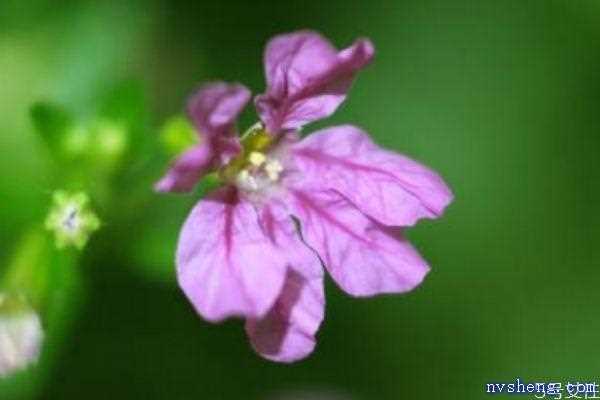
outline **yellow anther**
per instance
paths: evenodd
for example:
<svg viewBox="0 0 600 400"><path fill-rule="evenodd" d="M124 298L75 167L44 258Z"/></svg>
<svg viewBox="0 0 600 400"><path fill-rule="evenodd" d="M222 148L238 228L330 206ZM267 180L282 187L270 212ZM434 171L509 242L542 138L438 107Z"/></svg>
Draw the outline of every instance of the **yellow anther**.
<svg viewBox="0 0 600 400"><path fill-rule="evenodd" d="M250 164L256 167L259 167L266 162L266 157L263 153L254 151L248 155L248 160Z"/></svg>

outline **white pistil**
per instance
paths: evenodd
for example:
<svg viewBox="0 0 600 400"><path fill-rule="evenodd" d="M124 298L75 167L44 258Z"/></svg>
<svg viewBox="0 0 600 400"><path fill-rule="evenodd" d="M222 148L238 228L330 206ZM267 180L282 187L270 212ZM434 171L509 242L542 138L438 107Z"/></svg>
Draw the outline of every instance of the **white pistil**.
<svg viewBox="0 0 600 400"><path fill-rule="evenodd" d="M65 210L63 218L61 223L63 227L66 231L73 232L77 232L81 223L79 216L79 212L78 207L74 204L70 204Z"/></svg>
<svg viewBox="0 0 600 400"><path fill-rule="evenodd" d="M241 189L249 191L258 191L259 187L258 183L254 176L249 173L247 169L243 169L238 173L236 181L237 181L237 184Z"/></svg>

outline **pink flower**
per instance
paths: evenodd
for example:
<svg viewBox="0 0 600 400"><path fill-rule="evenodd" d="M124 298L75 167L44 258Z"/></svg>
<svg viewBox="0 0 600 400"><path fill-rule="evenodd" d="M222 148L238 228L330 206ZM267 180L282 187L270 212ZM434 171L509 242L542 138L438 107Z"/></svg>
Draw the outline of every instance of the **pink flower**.
<svg viewBox="0 0 600 400"><path fill-rule="evenodd" d="M201 88L190 100L188 112L204 139L202 144L185 152L156 186L159 191L183 192L191 190L201 177L209 172L217 172L224 185L198 202L182 228L176 258L179 284L199 314L208 321L217 322L233 316L246 318L246 329L255 350L269 360L291 362L306 357L315 347L315 336L324 316L323 266L343 290L353 296L369 296L410 291L421 283L428 271L428 265L402 235L402 228L414 225L421 218L438 218L452 199L451 191L437 174L409 158L380 148L361 129L348 125L327 128L300 140L299 131L303 125L330 116L344 100L356 73L371 61L375 50L368 39L357 40L352 46L339 52L324 38L313 32L302 31L275 37L268 43L265 54L266 92L256 97L255 102L261 121L239 139L234 128L237 117L251 97L249 91L240 84L211 83Z"/></svg>

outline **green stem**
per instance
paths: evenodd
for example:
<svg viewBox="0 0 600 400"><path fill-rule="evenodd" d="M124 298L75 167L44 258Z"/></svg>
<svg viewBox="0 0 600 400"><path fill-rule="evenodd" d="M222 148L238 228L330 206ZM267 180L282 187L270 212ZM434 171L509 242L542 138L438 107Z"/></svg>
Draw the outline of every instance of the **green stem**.
<svg viewBox="0 0 600 400"><path fill-rule="evenodd" d="M53 242L47 233L40 227L36 227L27 231L18 243L13 256L10 260L0 282L1 290L24 297L35 310L41 311L47 301L50 290L52 275L58 272L66 260L76 257L75 253L67 250L58 252L55 247Z"/></svg>

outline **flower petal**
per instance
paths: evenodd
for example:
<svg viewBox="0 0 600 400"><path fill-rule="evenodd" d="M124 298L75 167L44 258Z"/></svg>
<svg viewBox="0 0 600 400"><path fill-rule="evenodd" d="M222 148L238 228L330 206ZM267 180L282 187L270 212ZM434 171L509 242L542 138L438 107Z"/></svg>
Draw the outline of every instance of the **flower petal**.
<svg viewBox="0 0 600 400"><path fill-rule="evenodd" d="M190 192L196 184L208 169L212 166L213 160L213 154L212 147L204 144L200 144L186 151L176 159L163 178L155 184L155 190L159 192Z"/></svg>
<svg viewBox="0 0 600 400"><path fill-rule="evenodd" d="M193 210L182 228L177 251L177 268L179 284L200 315L207 320L215 322L234 316L253 318L261 318L265 316L280 294L290 262L290 248L304 246L291 226L285 231L279 228L281 224L263 227L256 209L249 203L239 198L236 188L226 187L213 193L199 202Z"/></svg>
<svg viewBox="0 0 600 400"><path fill-rule="evenodd" d="M265 236L258 222L256 212L250 204L239 199L235 189L226 187L201 200L192 211L182 229L179 240L176 259L179 284L200 315L209 321L220 321L232 316L249 317L263 317L274 303L282 288L287 266L280 249L274 247L269 238Z"/></svg>
<svg viewBox="0 0 600 400"><path fill-rule="evenodd" d="M251 95L248 89L239 84L230 84L219 82L204 85L188 100L188 113L190 118L194 123L203 143L183 153L173 164L169 171L155 186L155 190L162 192L189 192L206 172L217 164L221 165L226 163L240 151L241 147L238 139L235 135L234 127L237 117L249 100Z"/></svg>
<svg viewBox="0 0 600 400"><path fill-rule="evenodd" d="M325 303L322 270L318 275L308 278L290 268L281 294L274 306L264 318L259 320L249 319L246 323L246 330L255 351L270 360L280 362L293 362L307 357L313 350L316 344L315 335L323 319Z"/></svg>
<svg viewBox="0 0 600 400"><path fill-rule="evenodd" d="M335 189L357 206L360 210L384 225L397 226L412 226L421 218L435 218L440 216L453 198L451 191L438 174L420 164L402 155L385 150L374 144L367 134L355 127L346 125L334 127L312 134L292 147L294 161L307 186Z"/></svg>
<svg viewBox="0 0 600 400"><path fill-rule="evenodd" d="M374 51L372 43L366 39L359 39L350 47L339 52L324 38L317 33L308 31L299 32L277 36L268 43L265 53L265 70L267 85L266 93L256 97L255 103L261 118L270 132L277 133L282 130L296 129L309 122L324 118L332 114L343 101L356 73L371 61Z"/></svg>
<svg viewBox="0 0 600 400"><path fill-rule="evenodd" d="M296 190L290 192L291 205L296 216L301 222L303 236L307 244L317 251L330 274L339 286L348 293L355 296L370 296L383 293L398 293L410 291L421 283L429 269L426 263L412 246L400 234L375 223L334 190L308 193Z"/></svg>
<svg viewBox="0 0 600 400"><path fill-rule="evenodd" d="M223 82L207 83L203 86L189 99L187 108L189 117L194 123L200 134L211 137L222 135L230 135L235 134L233 130L237 117L246 105L251 96L250 91L244 86L240 84L230 84Z"/></svg>
<svg viewBox="0 0 600 400"><path fill-rule="evenodd" d="M320 261L314 251L301 242L296 226L289 214L287 207L282 207L273 200L270 205L263 208L260 215L261 225L269 237L286 249L289 265L284 286L279 297L267 315L261 319L249 318L246 323L246 331L256 352L269 360L281 362L293 362L306 357L312 352L316 344L315 335L323 319L325 302L323 284L324 272Z"/></svg>

